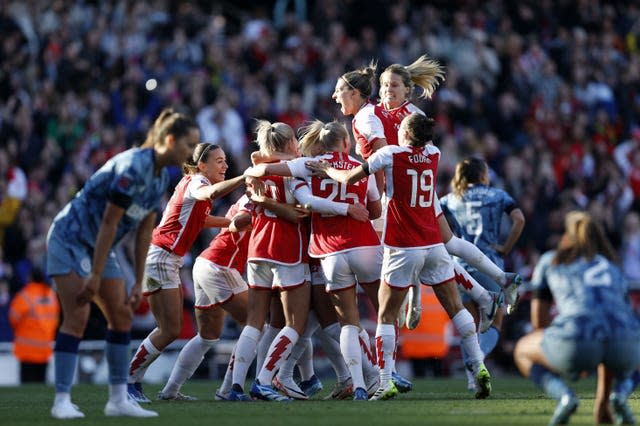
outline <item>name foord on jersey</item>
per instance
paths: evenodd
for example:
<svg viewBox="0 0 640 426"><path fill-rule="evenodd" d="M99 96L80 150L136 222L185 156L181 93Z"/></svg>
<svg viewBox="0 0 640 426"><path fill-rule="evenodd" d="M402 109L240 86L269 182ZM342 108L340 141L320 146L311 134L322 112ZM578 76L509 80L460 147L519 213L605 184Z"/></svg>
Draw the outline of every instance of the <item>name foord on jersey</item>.
<svg viewBox="0 0 640 426"><path fill-rule="evenodd" d="M136 221L140 221L150 213L151 209L146 209L140 205L134 203L129 206L126 211L125 215Z"/></svg>
<svg viewBox="0 0 640 426"><path fill-rule="evenodd" d="M421 153L416 153L418 154L412 154L408 156L409 161L414 164L421 163L431 164L431 160L425 155Z"/></svg>

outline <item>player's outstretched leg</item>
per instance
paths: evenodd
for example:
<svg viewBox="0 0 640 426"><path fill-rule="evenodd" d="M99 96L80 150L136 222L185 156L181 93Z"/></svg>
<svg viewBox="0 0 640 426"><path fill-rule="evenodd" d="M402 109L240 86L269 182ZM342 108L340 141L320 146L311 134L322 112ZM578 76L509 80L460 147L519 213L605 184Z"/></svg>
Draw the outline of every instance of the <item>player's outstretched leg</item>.
<svg viewBox="0 0 640 426"><path fill-rule="evenodd" d="M511 314L515 311L516 307L519 297L519 288L522 282L522 279L520 275L516 273L505 273L505 285L503 286L505 297L505 302L507 305L507 313Z"/></svg>

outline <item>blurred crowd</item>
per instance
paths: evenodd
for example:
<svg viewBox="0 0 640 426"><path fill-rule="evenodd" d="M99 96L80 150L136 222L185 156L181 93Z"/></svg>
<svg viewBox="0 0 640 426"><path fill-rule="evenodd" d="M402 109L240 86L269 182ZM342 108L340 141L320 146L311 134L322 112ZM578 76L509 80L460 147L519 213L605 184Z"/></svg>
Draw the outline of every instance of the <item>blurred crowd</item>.
<svg viewBox="0 0 640 426"><path fill-rule="evenodd" d="M640 286L640 5L634 1L567 0L426 2L406 0L298 0L193 2L161 0L115 1L87 0L68 1L0 0L0 269L0 310L29 279L32 268L44 266L46 233L54 216L95 170L116 153L141 143L152 119L167 105L194 115L201 128L203 140L223 146L231 163L229 178L248 166L255 118L286 122L296 129L312 118L345 120L331 97L338 76L377 59L379 71L393 62L407 65L424 53L446 65L446 80L431 99L416 103L439 123L435 142L442 150L439 195L447 193L456 162L469 155L482 156L491 166L493 184L511 193L527 216L524 234L505 265L528 278L540 254L554 245L562 232L564 214L571 209L585 209L601 221L619 250L625 273L632 284ZM0 314L0 341L5 328ZM223 202L215 207L224 213Z"/></svg>

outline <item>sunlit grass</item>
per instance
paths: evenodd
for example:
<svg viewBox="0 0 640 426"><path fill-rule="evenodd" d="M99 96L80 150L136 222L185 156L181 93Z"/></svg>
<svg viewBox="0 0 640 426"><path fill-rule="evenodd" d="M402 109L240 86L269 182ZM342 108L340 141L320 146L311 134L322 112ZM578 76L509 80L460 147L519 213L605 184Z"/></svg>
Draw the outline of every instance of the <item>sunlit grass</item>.
<svg viewBox="0 0 640 426"><path fill-rule="evenodd" d="M85 419L71 421L77 425L176 425L218 426L226 425L282 426L287 425L365 425L369 426L424 425L543 425L547 423L555 406L555 402L547 398L528 381L517 377L494 378L492 398L481 401L475 400L466 390L466 382L462 379L423 379L414 381L415 390L390 401L324 401L320 398L328 393L333 384L330 380L324 380L325 390L308 402L270 403L263 402L241 403L218 402L213 400L213 393L219 383L193 380L184 386L183 392L200 398L195 402L154 402L148 407L159 412L161 417L153 419L107 418L102 413L107 397L107 385L80 385L73 388L73 399L86 415ZM0 388L0 425L50 425L56 422L49 415L53 394L52 387L41 385ZM591 379L573 384L581 399L581 407L571 419L570 425L591 425L595 382ZM160 385L145 385L145 393L153 399ZM640 411L640 400L632 399L631 404L635 412Z"/></svg>

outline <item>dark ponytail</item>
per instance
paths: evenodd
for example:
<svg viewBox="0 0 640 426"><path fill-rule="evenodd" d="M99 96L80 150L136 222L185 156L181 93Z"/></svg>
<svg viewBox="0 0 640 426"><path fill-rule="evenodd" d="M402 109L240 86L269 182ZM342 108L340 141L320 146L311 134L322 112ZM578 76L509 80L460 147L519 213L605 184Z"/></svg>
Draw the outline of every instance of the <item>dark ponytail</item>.
<svg viewBox="0 0 640 426"><path fill-rule="evenodd" d="M204 142L197 145L191 157L182 165L183 173L186 174L195 174L198 170L198 166L197 168L199 162L204 162L206 163L211 152L221 147L214 144Z"/></svg>
<svg viewBox="0 0 640 426"><path fill-rule="evenodd" d="M198 129L197 123L188 115L174 111L172 108L165 108L158 116L149 130L145 141L141 147L144 148L150 148L157 145L161 145L165 143L165 137L171 133L176 139L187 135L193 129Z"/></svg>

